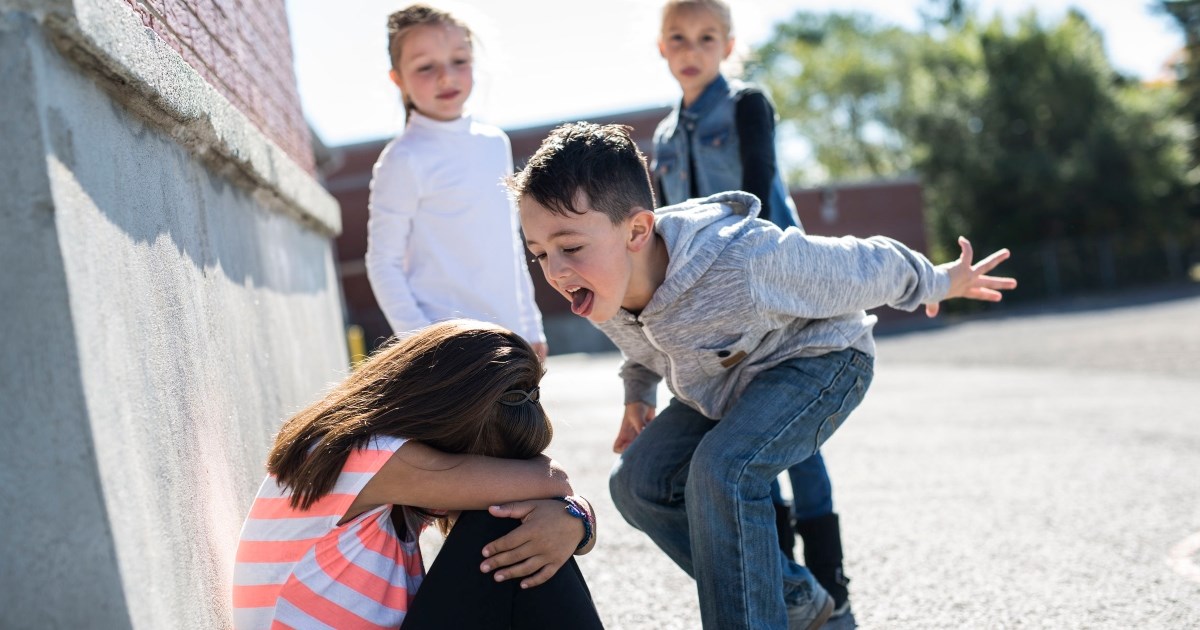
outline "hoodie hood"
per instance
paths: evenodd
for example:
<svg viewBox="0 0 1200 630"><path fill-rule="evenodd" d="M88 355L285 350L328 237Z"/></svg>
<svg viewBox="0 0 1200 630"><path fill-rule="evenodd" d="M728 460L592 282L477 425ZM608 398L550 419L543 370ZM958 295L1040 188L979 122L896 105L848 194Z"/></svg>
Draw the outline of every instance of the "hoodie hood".
<svg viewBox="0 0 1200 630"><path fill-rule="evenodd" d="M687 201L683 203L661 208L656 211L655 231L663 238L671 255L663 283L657 290L644 312L650 313L669 306L704 274L725 248L754 223L751 219L757 218L761 208L760 202L754 195L739 191L732 191Z"/></svg>

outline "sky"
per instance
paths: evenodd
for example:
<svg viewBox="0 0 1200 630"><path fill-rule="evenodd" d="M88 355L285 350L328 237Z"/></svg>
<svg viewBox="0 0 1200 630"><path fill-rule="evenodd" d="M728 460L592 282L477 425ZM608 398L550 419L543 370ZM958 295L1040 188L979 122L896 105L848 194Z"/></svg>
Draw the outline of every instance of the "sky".
<svg viewBox="0 0 1200 630"><path fill-rule="evenodd" d="M508 129L674 103L681 93L655 47L661 1L649 0L425 0L429 4L448 10L465 22L476 34L476 87L467 106L476 118ZM387 15L409 3L402 0L286 0L302 109L323 143L334 146L389 137L403 129L403 112L396 89L387 76L389 65L385 27ZM1156 77L1169 56L1183 46L1183 38L1168 17L1152 12L1153 0L977 0L982 14L1015 17L1035 6L1044 20L1060 19L1071 6L1081 10L1103 34L1109 56L1117 70L1144 78ZM920 0L732 0L734 28L739 47L747 50L768 39L773 25L799 11L862 10L884 23L918 28Z"/></svg>

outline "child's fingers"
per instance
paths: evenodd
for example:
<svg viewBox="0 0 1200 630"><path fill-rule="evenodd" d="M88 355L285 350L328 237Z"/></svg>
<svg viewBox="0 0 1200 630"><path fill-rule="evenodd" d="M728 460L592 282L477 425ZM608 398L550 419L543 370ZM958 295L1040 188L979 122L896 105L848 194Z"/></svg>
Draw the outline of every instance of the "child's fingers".
<svg viewBox="0 0 1200 630"><path fill-rule="evenodd" d="M509 518L512 513L512 507L508 504L499 505L489 506L488 510L491 515L501 518Z"/></svg>
<svg viewBox="0 0 1200 630"><path fill-rule="evenodd" d="M533 574L544 567L549 563L547 559L541 556L533 556L522 561L511 565L502 567L494 572L493 577L498 583L507 580L524 578Z"/></svg>
<svg viewBox="0 0 1200 630"><path fill-rule="evenodd" d="M1016 287L1017 283L1016 279L1007 277L979 276L975 282L980 286L992 289L1012 289Z"/></svg>
<svg viewBox="0 0 1200 630"><path fill-rule="evenodd" d="M936 317L940 309L940 303L935 302L933 303L929 303L925 305L925 310L927 317L931 318Z"/></svg>
<svg viewBox="0 0 1200 630"><path fill-rule="evenodd" d="M1001 249L988 256L987 258L972 266L972 270L978 273L987 273L1012 255L1008 249Z"/></svg>
<svg viewBox="0 0 1200 630"><path fill-rule="evenodd" d="M557 568L550 564L547 564L531 576L521 581L520 588L531 588L543 584L556 574Z"/></svg>
<svg viewBox="0 0 1200 630"><path fill-rule="evenodd" d="M623 420L613 444L613 452L619 454L623 452L633 441L644 428L644 424L641 423L641 416L632 414L626 416Z"/></svg>
<svg viewBox="0 0 1200 630"><path fill-rule="evenodd" d="M998 302L1002 300L1002 294L997 291L991 289L978 288L970 290L965 297L976 300Z"/></svg>
<svg viewBox="0 0 1200 630"><path fill-rule="evenodd" d="M652 417L651 412L645 409L628 409L625 415L624 420L626 425L630 426L639 432L649 420Z"/></svg>
<svg viewBox="0 0 1200 630"><path fill-rule="evenodd" d="M522 577L531 571L515 573L513 568L534 558L542 557L532 545L527 544L514 549L496 554L481 563L480 570L485 573L490 572L501 574L506 578L515 576Z"/></svg>
<svg viewBox="0 0 1200 630"><path fill-rule="evenodd" d="M623 424L619 431L613 443L613 452L618 454L623 452L633 440L636 434L628 429L626 425Z"/></svg>
<svg viewBox="0 0 1200 630"><path fill-rule="evenodd" d="M962 236L959 236L958 241L962 252L960 258L966 266L970 267L973 259L973 248L969 240Z"/></svg>
<svg viewBox="0 0 1200 630"><path fill-rule="evenodd" d="M964 297L971 299L997 302L1002 300L1002 295L999 290L1008 290L1016 287L1016 281L1011 278L1003 278L987 276L982 276L975 279L965 292Z"/></svg>
<svg viewBox="0 0 1200 630"><path fill-rule="evenodd" d="M530 502L515 502L500 505L490 506L488 509L490 514L499 518L507 518L522 519L534 510L534 505Z"/></svg>
<svg viewBox="0 0 1200 630"><path fill-rule="evenodd" d="M491 559L503 553L508 553L518 549L530 541L529 537L522 527L518 527L504 536L493 541L484 546L481 553L486 558ZM503 565L491 563L492 568Z"/></svg>

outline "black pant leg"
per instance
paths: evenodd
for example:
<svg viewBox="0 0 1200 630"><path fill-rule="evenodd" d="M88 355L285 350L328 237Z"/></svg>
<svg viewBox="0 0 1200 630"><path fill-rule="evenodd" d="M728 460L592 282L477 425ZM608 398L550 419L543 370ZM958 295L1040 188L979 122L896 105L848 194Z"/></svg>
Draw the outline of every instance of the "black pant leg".
<svg viewBox="0 0 1200 630"><path fill-rule="evenodd" d="M491 574L484 574L478 569L483 560L481 550L485 545L515 529L520 521L493 517L485 511L466 511L460 515L420 587L403 624L404 630L439 629L510 628L515 629L598 628L602 626L583 577L573 557L545 584L529 589L521 589L517 579L497 583Z"/></svg>
<svg viewBox="0 0 1200 630"><path fill-rule="evenodd" d="M528 589L517 588L513 606L514 610L512 628L516 630L539 630L557 628L576 630L599 629L603 627L583 576L574 558L570 558L545 584Z"/></svg>

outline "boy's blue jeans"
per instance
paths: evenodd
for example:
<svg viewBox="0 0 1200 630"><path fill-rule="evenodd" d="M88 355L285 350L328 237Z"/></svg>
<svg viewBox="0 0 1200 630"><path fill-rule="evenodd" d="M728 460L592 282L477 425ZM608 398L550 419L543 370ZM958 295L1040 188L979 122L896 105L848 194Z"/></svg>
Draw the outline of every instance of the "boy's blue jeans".
<svg viewBox="0 0 1200 630"><path fill-rule="evenodd" d="M861 401L873 377L873 358L863 353L849 349L817 357L793 359L760 374L720 421L713 421L674 399L626 449L611 473L610 490L616 506L629 523L645 533L697 582L702 622L705 628L787 628L786 605L811 599L817 583L807 569L785 558L779 548L770 485L782 470L813 455Z"/></svg>

